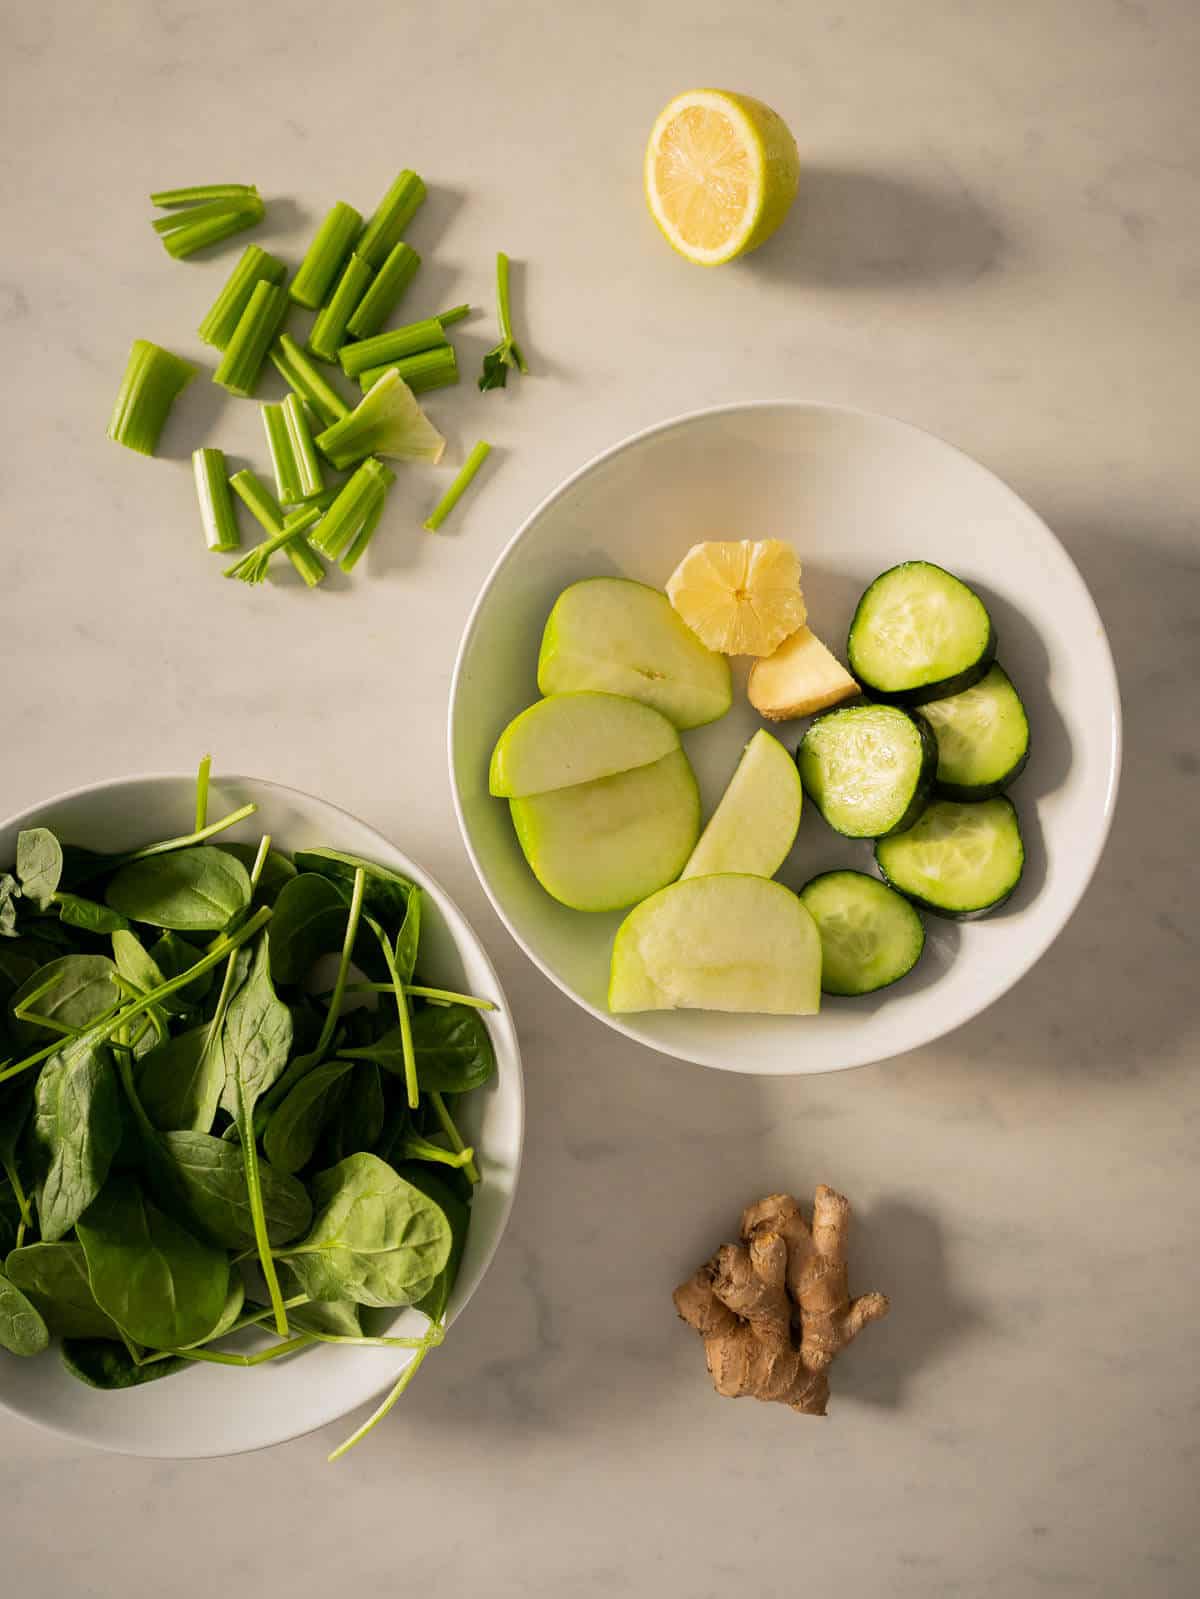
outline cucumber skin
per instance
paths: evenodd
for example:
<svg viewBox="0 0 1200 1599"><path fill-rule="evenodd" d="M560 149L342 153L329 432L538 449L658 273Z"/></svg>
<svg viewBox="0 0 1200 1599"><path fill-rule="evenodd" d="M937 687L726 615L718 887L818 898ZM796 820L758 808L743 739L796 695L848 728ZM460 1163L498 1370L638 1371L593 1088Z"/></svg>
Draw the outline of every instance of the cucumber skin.
<svg viewBox="0 0 1200 1599"><path fill-rule="evenodd" d="M925 943L925 931L921 925L921 940L910 964L893 978L872 988L852 990L827 987L822 978L822 992L833 997L853 999L869 997L893 986L911 973L924 953ZM817 874L800 891L799 897L804 904L804 893L809 887L825 878L844 876L870 876L850 868L835 868L826 872ZM900 894L895 886L885 881L883 885ZM908 896L901 893L900 897L907 903L913 903Z"/></svg>
<svg viewBox="0 0 1200 1599"><path fill-rule="evenodd" d="M1002 778L992 783L974 786L948 783L935 779L935 793L937 797L949 799L964 803L983 801L1003 794L1024 770L1028 762L1031 750L1031 741L1027 741L1025 752Z"/></svg>
<svg viewBox="0 0 1200 1599"><path fill-rule="evenodd" d="M904 707L894 707L904 711L916 727L920 737L922 749L921 767L908 807L898 822L884 833L876 835L846 834L828 818L813 795L807 795L832 831L843 837L860 840L864 838L886 838L912 827L927 807L933 795L938 759L937 741L931 725L920 714ZM821 721L853 707L839 706L815 716L809 728L809 732ZM802 742L796 747L795 758L798 770Z"/></svg>
<svg viewBox="0 0 1200 1599"><path fill-rule="evenodd" d="M874 850L875 863L883 881L915 906L944 920L960 922L972 921L986 917L1002 907L1012 896L1022 881L1026 859L1023 836L1020 829L1020 823L1014 807L1013 813L1022 850L1020 870L1008 889L987 905L966 911L955 911L944 908L906 889L891 879L879 858L878 849Z"/></svg>
<svg viewBox="0 0 1200 1599"><path fill-rule="evenodd" d="M969 668L953 676L910 690L893 693L877 689L860 676L865 698L875 702L910 709L936 699L947 698L974 686L987 674L996 656L998 643L995 627L991 623L987 642L983 654Z"/></svg>
<svg viewBox="0 0 1200 1599"><path fill-rule="evenodd" d="M973 686L984 677L995 659L998 642L995 626L988 611L989 632L983 653L971 666L950 677L909 690L891 692L875 688L854 661L851 643L864 604L875 585L901 566L914 563L905 562L882 573L868 585L857 605L847 635L847 657L852 675L858 680L866 698L876 702L906 708L920 705L928 701L951 696ZM970 590L975 593L965 581L943 568L938 568ZM923 563L934 567L938 563Z"/></svg>

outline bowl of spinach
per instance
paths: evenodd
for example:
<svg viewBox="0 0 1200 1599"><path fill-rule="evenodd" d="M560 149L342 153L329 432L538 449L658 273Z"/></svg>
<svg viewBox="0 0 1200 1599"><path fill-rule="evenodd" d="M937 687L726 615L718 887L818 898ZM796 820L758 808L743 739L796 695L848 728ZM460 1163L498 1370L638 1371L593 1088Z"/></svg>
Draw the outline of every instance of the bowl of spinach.
<svg viewBox="0 0 1200 1599"><path fill-rule="evenodd" d="M167 1457L226 1455L295 1437L383 1398L336 1456L384 1417L473 1296L505 1229L519 1167L523 1122L522 1068L515 1034L494 969L463 915L429 874L365 824L324 801L258 778L211 778L206 758L197 777L136 777L64 794L0 826L0 1405L55 1430L120 1452Z"/></svg>

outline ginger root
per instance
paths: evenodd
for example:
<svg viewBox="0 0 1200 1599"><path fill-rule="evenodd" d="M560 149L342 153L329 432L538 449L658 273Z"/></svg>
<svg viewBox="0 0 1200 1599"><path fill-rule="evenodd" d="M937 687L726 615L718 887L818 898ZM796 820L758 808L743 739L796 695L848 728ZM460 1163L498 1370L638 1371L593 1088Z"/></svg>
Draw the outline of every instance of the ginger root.
<svg viewBox="0 0 1200 1599"><path fill-rule="evenodd" d="M825 1415L829 1391L828 1370L834 1358L867 1323L885 1316L889 1302L880 1292L849 1299L846 1252L850 1207L846 1198L822 1184L816 1188L811 1229L791 1195L772 1195L747 1208L741 1219L741 1244L728 1244L673 1293L678 1315L703 1337L708 1368L718 1394L779 1402L805 1414Z"/></svg>

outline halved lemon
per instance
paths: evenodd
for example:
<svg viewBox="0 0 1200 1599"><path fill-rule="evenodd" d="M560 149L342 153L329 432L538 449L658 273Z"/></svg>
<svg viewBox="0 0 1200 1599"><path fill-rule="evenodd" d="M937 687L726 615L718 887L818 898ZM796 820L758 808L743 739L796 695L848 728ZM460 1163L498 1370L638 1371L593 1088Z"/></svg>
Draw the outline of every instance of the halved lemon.
<svg viewBox="0 0 1200 1599"><path fill-rule="evenodd" d="M678 614L709 649L728 655L769 656L783 640L804 624L807 611L800 586L801 566L794 550L780 539L757 541L710 541L692 547L669 579L665 591Z"/></svg>
<svg viewBox="0 0 1200 1599"><path fill-rule="evenodd" d="M670 244L689 260L702 265L719 265L758 247L779 227L795 199L799 178L799 158L795 140L780 116L755 98L723 90L701 89L678 94L661 112L651 133L645 156L645 188L650 211Z"/></svg>

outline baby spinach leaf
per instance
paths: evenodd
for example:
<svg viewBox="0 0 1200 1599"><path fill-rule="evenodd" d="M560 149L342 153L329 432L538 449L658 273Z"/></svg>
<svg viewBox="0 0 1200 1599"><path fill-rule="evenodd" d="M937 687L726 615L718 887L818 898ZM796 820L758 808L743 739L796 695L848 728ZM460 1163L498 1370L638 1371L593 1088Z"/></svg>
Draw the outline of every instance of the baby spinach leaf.
<svg viewBox="0 0 1200 1599"><path fill-rule="evenodd" d="M201 845L134 861L120 869L108 884L106 902L131 920L179 931L221 931L227 927L235 915L249 907L251 896L249 877L243 864L220 847Z"/></svg>
<svg viewBox="0 0 1200 1599"><path fill-rule="evenodd" d="M40 1230L44 1241L55 1242L69 1232L102 1189L122 1138L121 1094L107 1045L86 1037L67 1045L46 1061L36 1082L33 1127L33 1141L41 1174L37 1197Z"/></svg>
<svg viewBox="0 0 1200 1599"><path fill-rule="evenodd" d="M8 872L0 873L0 937L15 938L19 936L17 925L17 901L22 895L16 878Z"/></svg>
<svg viewBox="0 0 1200 1599"><path fill-rule="evenodd" d="M197 963L203 953L175 932L168 931L161 934L149 950L149 955L167 980L180 976ZM179 991L179 1000L198 1005L210 991L216 978L215 970L209 968Z"/></svg>
<svg viewBox="0 0 1200 1599"><path fill-rule="evenodd" d="M325 1122L337 1109L347 1076L356 1069L353 1061L335 1059L317 1067L297 1083L271 1115L262 1141L269 1161L281 1172L293 1173L305 1166L312 1157Z"/></svg>
<svg viewBox="0 0 1200 1599"><path fill-rule="evenodd" d="M240 1250L254 1246L255 1236L248 1198L244 1156L241 1146L200 1132L168 1132L160 1141L169 1159L174 1191L187 1212L208 1238L228 1249ZM270 1163L261 1163L259 1170L267 1234L272 1247L281 1246L304 1232L311 1222L312 1205L302 1184Z"/></svg>
<svg viewBox="0 0 1200 1599"><path fill-rule="evenodd" d="M309 1298L320 1300L348 1299L361 1304L382 1307L413 1303L428 1293L449 1259L452 1242L451 1226L439 1206L375 1156L360 1151L317 1176L312 1187L317 1214L307 1236L281 1252Z"/></svg>
<svg viewBox="0 0 1200 1599"><path fill-rule="evenodd" d="M96 1303L133 1342L155 1349L176 1349L206 1338L219 1323L228 1301L230 1268L226 1252L205 1244L148 1201L131 1177L112 1178L77 1226Z"/></svg>
<svg viewBox="0 0 1200 1599"><path fill-rule="evenodd" d="M484 1022L476 1009L458 1004L417 1010L412 1015L412 1034L419 1086L425 1092L463 1093L481 1086L491 1078L495 1070L494 1050ZM403 1033L398 1026L383 1035L375 1044L343 1052L349 1057L375 1061L391 1074L404 1077Z"/></svg>
<svg viewBox="0 0 1200 1599"><path fill-rule="evenodd" d="M94 1388L111 1391L133 1388L188 1369L194 1363L182 1357L173 1357L142 1365L135 1362L125 1345L97 1339L68 1338L63 1341L61 1355L66 1369L79 1380Z"/></svg>
<svg viewBox="0 0 1200 1599"><path fill-rule="evenodd" d="M27 1297L4 1274L0 1272L0 1346L15 1355L26 1357L34 1356L45 1350L49 1342L48 1329L40 1313Z"/></svg>
<svg viewBox="0 0 1200 1599"><path fill-rule="evenodd" d="M183 1129L206 1132L212 1127L226 1082L226 1067L220 1031L213 1036L207 1023L171 1037L147 1052L139 1061L137 1079L138 1094L149 1118L156 1128L165 1131Z"/></svg>
<svg viewBox="0 0 1200 1599"><path fill-rule="evenodd" d="M54 1029L32 1019L14 1021L14 1031L17 1037L32 1047L47 1041L46 1033L66 1029L75 1032L84 1030L116 1005L120 997L114 962L104 955L65 955L40 966L13 995L10 1001L10 1009L15 1010L26 996L49 984L32 1004L33 1013L57 1024Z"/></svg>
<svg viewBox="0 0 1200 1599"><path fill-rule="evenodd" d="M418 956L421 926L422 896L419 888L413 885L404 919L395 942L395 963L402 981L409 984L412 980Z"/></svg>
<svg viewBox="0 0 1200 1599"><path fill-rule="evenodd" d="M22 895L40 910L46 910L50 905L61 880L63 869L63 851L56 836L47 828L36 828L21 831L17 836L16 876L20 879Z"/></svg>
<svg viewBox="0 0 1200 1599"><path fill-rule="evenodd" d="M98 935L110 934L130 928L127 919L118 912L96 901L68 892L57 892L54 897L53 903L59 914L60 921L68 926Z"/></svg>
<svg viewBox="0 0 1200 1599"><path fill-rule="evenodd" d="M415 1306L435 1322L444 1314L460 1268L470 1223L470 1209L460 1196L453 1192L447 1183L425 1165L414 1163L399 1167L401 1175L441 1207L452 1230L452 1247L446 1265L438 1276L432 1289Z"/></svg>
<svg viewBox="0 0 1200 1599"><path fill-rule="evenodd" d="M325 1127L322 1145L322 1157L332 1164L356 1152L374 1148L383 1131L386 1111L379 1069L374 1062L355 1063L353 1074L346 1084L346 1090Z"/></svg>
<svg viewBox="0 0 1200 1599"><path fill-rule="evenodd" d="M6 1176L0 1176L0 1258L4 1257L10 1250L16 1247L17 1231L21 1218L21 1208L10 1181Z"/></svg>
<svg viewBox="0 0 1200 1599"><path fill-rule="evenodd" d="M341 1337L362 1337L363 1331L358 1305L348 1301L310 1301L304 1305L295 1307L288 1312L290 1321L298 1331L306 1331Z"/></svg>
<svg viewBox="0 0 1200 1599"><path fill-rule="evenodd" d="M280 851L269 849L254 893L254 905L274 905L286 884L296 876L296 869L289 858ZM217 846L237 858L249 872L256 862L258 851L258 845L236 842L227 842Z"/></svg>
<svg viewBox="0 0 1200 1599"><path fill-rule="evenodd" d="M327 878L315 873L300 873L285 885L279 895L270 926L269 939L271 976L279 983L294 984L302 982L320 955L341 949L347 921L347 900L337 886Z"/></svg>
<svg viewBox="0 0 1200 1599"><path fill-rule="evenodd" d="M293 1037L291 1013L275 994L269 968L268 942L265 935L257 940L248 976L229 1005L223 1030L227 1077L220 1104L235 1117L252 1112L255 1103L286 1067Z"/></svg>
<svg viewBox="0 0 1200 1599"><path fill-rule="evenodd" d="M228 1008L222 1033L227 1077L220 1104L233 1116L245 1157L246 1186L258 1257L274 1311L276 1331L285 1338L288 1326L271 1251L264 1208L255 1123L255 1104L286 1068L293 1038L291 1012L277 997L270 977L268 942L265 932L257 941L249 974Z"/></svg>
<svg viewBox="0 0 1200 1599"><path fill-rule="evenodd" d="M289 1319L299 1331L309 1331L336 1336L361 1336L363 1332L360 1306L346 1300L316 1301L311 1300L288 1311ZM281 1288L289 1299L303 1292L299 1281L284 1262L280 1261L279 1266Z"/></svg>
<svg viewBox="0 0 1200 1599"><path fill-rule="evenodd" d="M361 868L365 874L364 909L389 927L399 929L404 922L410 898L415 891L415 885L403 877L360 857L330 849L296 851L293 859L300 873L317 873L343 886L349 895L356 871Z"/></svg>
<svg viewBox="0 0 1200 1599"><path fill-rule="evenodd" d="M34 1083L25 1075L0 1086L0 1170L4 1173L16 1201L19 1213L24 1213L27 1224L29 1220L28 1207L17 1167L17 1153L33 1104Z"/></svg>
<svg viewBox="0 0 1200 1599"><path fill-rule="evenodd" d="M91 1288L83 1248L75 1242L46 1243L42 1242L11 1251L4 1263L4 1270L9 1278L38 1308L52 1334L63 1337L92 1337L120 1340L120 1332L115 1324L98 1306Z"/></svg>

